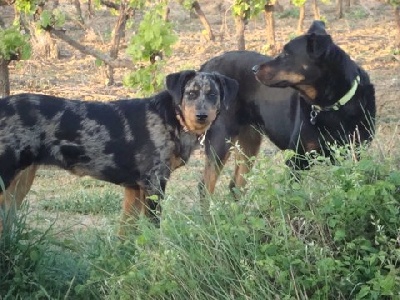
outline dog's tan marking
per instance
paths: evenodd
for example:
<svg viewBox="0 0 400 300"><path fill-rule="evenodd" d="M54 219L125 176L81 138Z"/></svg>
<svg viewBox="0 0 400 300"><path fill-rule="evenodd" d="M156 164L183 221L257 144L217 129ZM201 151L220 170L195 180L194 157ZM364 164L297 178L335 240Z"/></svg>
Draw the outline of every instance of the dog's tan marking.
<svg viewBox="0 0 400 300"><path fill-rule="evenodd" d="M13 205L17 209L20 207L25 197L28 193L33 183L38 166L32 165L18 173L6 190L6 191L0 194L0 208L4 209L6 213L10 211ZM0 237L3 229L2 226L3 221L0 217ZM9 217L6 221L10 222L12 221Z"/></svg>
<svg viewBox="0 0 400 300"><path fill-rule="evenodd" d="M205 167L203 176L205 189L211 194L213 194L215 190L216 183L220 174L221 170L215 163L214 161L210 160L206 157ZM221 165L225 165L230 155L230 154L229 150L225 155L221 162Z"/></svg>
<svg viewBox="0 0 400 300"><path fill-rule="evenodd" d="M194 105L189 105L185 102L182 106L182 112L184 120L184 122L186 126L188 131L192 132L199 135L204 134L208 129L217 116L217 109L212 110L208 110L208 117L206 122L204 123L199 123L196 118L196 109Z"/></svg>
<svg viewBox="0 0 400 300"><path fill-rule="evenodd" d="M299 85L298 87L308 99L308 100L312 101L316 99L317 95L317 91L313 86L309 85Z"/></svg>
<svg viewBox="0 0 400 300"><path fill-rule="evenodd" d="M278 71L274 77L274 79L279 80L284 80L292 83L293 84L299 83L305 80L305 76L302 74L297 73L293 72L282 71Z"/></svg>
<svg viewBox="0 0 400 300"><path fill-rule="evenodd" d="M123 212L120 221L120 225L118 233L119 236L122 237L126 235L126 229L131 225L138 219L139 215L148 215L145 196L143 189L139 187L134 188L130 188L126 187L124 193L124 197L122 206Z"/></svg>

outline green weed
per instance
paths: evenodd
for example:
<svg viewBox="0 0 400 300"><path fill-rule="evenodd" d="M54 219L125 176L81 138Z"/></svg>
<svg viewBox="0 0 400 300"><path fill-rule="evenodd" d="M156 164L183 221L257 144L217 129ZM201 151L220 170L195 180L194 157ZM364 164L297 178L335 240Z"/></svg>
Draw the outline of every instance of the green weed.
<svg viewBox="0 0 400 300"><path fill-rule="evenodd" d="M286 9L283 11L276 14L279 19L289 18L293 18L298 19L299 17L299 9L295 7L288 9Z"/></svg>
<svg viewBox="0 0 400 300"><path fill-rule="evenodd" d="M388 156L361 151L359 161L354 161L354 149L332 146L335 156L335 165L325 158L312 155L308 157L313 167L299 174L300 181L294 180L282 161L294 154L290 152L280 152L273 157L259 157L253 170L248 174L246 192L236 201L231 194L217 194L209 197L211 207L209 216L201 215L194 187L183 189L171 188L163 203L163 217L160 230L156 228L145 218L139 219L135 232L123 239L118 239L113 232L102 228L75 233L71 236L67 233L55 234L49 229L29 229L21 222L14 226L14 234L2 236L1 253L1 297L13 299L27 297L57 299L65 298L82 299L387 299L400 296L399 260L400 196L400 173L397 155ZM26 214L22 213L19 220L23 220ZM94 194L91 188L86 196Z"/></svg>
<svg viewBox="0 0 400 300"><path fill-rule="evenodd" d="M204 218L195 213L185 213L166 207L161 229L157 231L145 222L141 225L139 233L118 246L109 244L95 262L104 273L95 272L94 281L107 287L109 297L145 299L375 299L399 295L400 289L398 240L400 188L400 171L392 169L390 164L375 163L373 157L364 157L359 163L349 159L339 159L339 154L351 154L351 150L338 148L337 165L333 166L326 160L315 158L313 170L303 173L301 183L292 181L286 168L269 158L260 159L248 178L251 183L247 193L239 201L235 201L229 196L219 196L211 199L212 210L209 218ZM82 285L82 290L90 286Z"/></svg>
<svg viewBox="0 0 400 300"><path fill-rule="evenodd" d="M46 210L59 211L82 214L97 214L110 215L119 213L121 211L122 195L122 190L115 190L110 188L104 189L96 188L98 189L81 189L75 190L68 195L64 195L61 199L53 199L41 200L40 205Z"/></svg>
<svg viewBox="0 0 400 300"><path fill-rule="evenodd" d="M370 16L370 13L365 9L361 7L357 8L354 8L354 7L346 13L346 16L350 19L354 19L359 20L364 19Z"/></svg>
<svg viewBox="0 0 400 300"><path fill-rule="evenodd" d="M2 234L0 238L0 299L60 299L72 294L74 286L87 280L87 266L84 261L79 259L79 254L68 250L67 244L60 240L55 236L50 233L55 223L53 223L43 230L30 227L27 223L27 217L31 210L25 202L18 214L10 218L10 222L5 222ZM0 211L2 218L5 217L6 212Z"/></svg>

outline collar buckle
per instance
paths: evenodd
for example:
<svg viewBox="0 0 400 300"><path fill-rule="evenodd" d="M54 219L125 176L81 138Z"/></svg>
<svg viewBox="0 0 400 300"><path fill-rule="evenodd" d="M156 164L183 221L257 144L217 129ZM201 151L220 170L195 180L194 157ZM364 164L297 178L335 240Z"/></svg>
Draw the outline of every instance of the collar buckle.
<svg viewBox="0 0 400 300"><path fill-rule="evenodd" d="M317 124L316 123L316 119L321 110L319 109L314 105L312 105L312 109L310 113L310 123L313 125Z"/></svg>
<svg viewBox="0 0 400 300"><path fill-rule="evenodd" d="M320 112L323 111L336 111L349 102L355 94L357 89L360 82L360 77L361 76L357 75L353 82L350 90L340 99L337 102L330 106L322 107L318 105L313 105L311 106L310 119L310 123L313 125L317 124L316 123L316 119Z"/></svg>

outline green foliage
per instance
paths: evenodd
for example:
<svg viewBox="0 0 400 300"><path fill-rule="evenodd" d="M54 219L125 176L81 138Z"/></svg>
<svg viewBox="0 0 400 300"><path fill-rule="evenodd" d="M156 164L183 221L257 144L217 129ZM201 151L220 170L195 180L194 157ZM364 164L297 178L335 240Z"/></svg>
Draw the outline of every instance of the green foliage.
<svg viewBox="0 0 400 300"><path fill-rule="evenodd" d="M394 48L396 49L392 49L391 52L392 55L400 55L400 48Z"/></svg>
<svg viewBox="0 0 400 300"><path fill-rule="evenodd" d="M53 11L45 10L40 14L40 20L39 24L42 28L53 27L60 27L64 25L65 21L65 14L61 11L58 9L54 9Z"/></svg>
<svg viewBox="0 0 400 300"><path fill-rule="evenodd" d="M113 245L102 249L95 263L106 274L113 274L105 277L98 272L94 273L89 281L106 287L110 297L133 299L378 299L400 294L398 231L400 224L400 171L391 169L389 164L376 163L372 158L363 158L358 164L351 161L351 150L336 148L337 166L332 166L324 157L313 158L314 168L303 175L301 184L290 180L286 169L267 158L261 159L248 178L251 183L245 196L238 203L229 197L219 196L212 205L212 213L208 222L195 212L178 212L173 208L164 210L164 218L160 232L155 230L143 220L136 234L119 246ZM92 284L80 286L82 290L93 288Z"/></svg>
<svg viewBox="0 0 400 300"><path fill-rule="evenodd" d="M101 186L97 185L88 189L81 184L86 184L81 182L79 187L78 187L64 198L62 197L55 202L54 199L42 200L39 205L46 210L85 214L94 214L111 215L120 213L121 208L120 204L122 199L122 195L120 190L116 190L114 186Z"/></svg>
<svg viewBox="0 0 400 300"><path fill-rule="evenodd" d="M234 16L239 16L244 19L247 20L257 16L264 8L265 3L266 5L266 0L235 0L232 7L232 11Z"/></svg>
<svg viewBox="0 0 400 300"><path fill-rule="evenodd" d="M370 14L366 9L362 8L352 8L350 11L346 12L346 16L351 19L359 19L359 20L367 18Z"/></svg>
<svg viewBox="0 0 400 300"><path fill-rule="evenodd" d="M165 75L163 71L164 62L158 61L156 63L141 67L141 68L125 76L124 80L124 84L127 86L135 87L139 89L140 93L144 95L150 95L162 88L163 86Z"/></svg>
<svg viewBox="0 0 400 300"><path fill-rule="evenodd" d="M34 12L35 9L38 2L38 0L16 0L14 5L17 10L23 12L27 14Z"/></svg>
<svg viewBox="0 0 400 300"><path fill-rule="evenodd" d="M148 0L129 0L128 3L129 6L135 9L142 9L146 6L144 5L150 1ZM93 3L96 7L100 7L102 5L100 0L94 0ZM115 2L116 4L120 4L121 2L121 0L115 0L117 1L112 1Z"/></svg>
<svg viewBox="0 0 400 300"><path fill-rule="evenodd" d="M295 6L299 7L304 5L306 1L307 0L293 0L292 2Z"/></svg>
<svg viewBox="0 0 400 300"><path fill-rule="evenodd" d="M129 1L128 5L135 9L143 9L145 6L147 2L150 2L147 0L129 0Z"/></svg>
<svg viewBox="0 0 400 300"><path fill-rule="evenodd" d="M16 26L13 26L5 29L0 29L0 57L6 60L15 59L28 59L31 54L31 49L27 35L22 35Z"/></svg>
<svg viewBox="0 0 400 300"><path fill-rule="evenodd" d="M127 50L128 53L134 61L149 61L151 57L155 54L162 52L167 56L172 55L172 45L177 41L177 37L172 30L172 24L163 20L162 15L164 5L157 5L154 9L147 12L144 16L135 35L133 37Z"/></svg>
<svg viewBox="0 0 400 300"><path fill-rule="evenodd" d="M71 239L52 236L47 232L29 231L20 225L13 225L15 229L23 228L18 236L16 230L0 243L0 298L99 299L315 299L396 299L400 293L400 251L398 245L400 222L400 173L398 161L377 159L362 151L360 161L353 162L354 150L331 145L336 165L328 159L312 155L306 156L314 166L311 170L300 172L300 182L294 180L281 160L292 157L294 153L288 151L272 157L259 157L252 172L248 176L247 193L235 201L231 195L214 195L211 200L210 216L202 216L195 205L178 210L177 202L182 198L182 194L168 195L163 203L163 218L160 229L155 228L145 217L139 220L132 234L121 240L112 233L90 234L86 232ZM95 181L88 180L83 184L91 186Z"/></svg>
<svg viewBox="0 0 400 300"><path fill-rule="evenodd" d="M0 299L54 299L63 298L62 295L69 295L73 298L78 299L73 293L75 285L81 284L87 280L87 270L88 266L81 260L79 254L66 251L67 247L67 243L61 244L50 234L53 224L44 231L32 228L27 223L28 215L30 212L27 205L23 205L17 216L14 211L6 213L0 209L0 219L11 218L11 222L5 222L2 235L0 237Z"/></svg>
<svg viewBox="0 0 400 300"><path fill-rule="evenodd" d="M193 7L193 3L196 1L192 0L180 0L179 3L187 10L191 10Z"/></svg>
<svg viewBox="0 0 400 300"><path fill-rule="evenodd" d="M279 19L290 18L299 18L299 10L295 8L288 8L281 12L279 12L278 11L277 16Z"/></svg>
<svg viewBox="0 0 400 300"><path fill-rule="evenodd" d="M287 247L288 253L281 251L274 256L268 255L268 260L273 259L275 267L279 266L280 273L284 271L285 260L289 259L294 265L290 275L285 275L282 288L288 288L290 277L296 278L295 286L306 293L300 298L321 299L381 299L386 295L398 295L400 291L400 277L397 271L400 252L396 245L398 237L400 200L400 170L390 170L390 165L383 165L376 163L370 158L364 158L358 164L342 157L351 157L351 151L341 148L335 148L337 165L333 166L325 158L317 157L314 162L315 166L311 171L304 174L301 183L281 184L271 180L273 171L263 172L265 165L252 174L254 188L253 193L253 202L265 211L267 221L274 229L271 234L269 247ZM264 192L267 197L259 198Z"/></svg>
<svg viewBox="0 0 400 300"><path fill-rule="evenodd" d="M306 0L293 0L292 3L297 7L303 6L306 2ZM331 0L321 0L321 2L327 4L331 2Z"/></svg>
<svg viewBox="0 0 400 300"><path fill-rule="evenodd" d="M144 64L144 66L130 74L125 79L125 84L134 87L140 87L142 92L146 95L150 94L158 90L162 87L164 74L162 73L163 63L161 60L157 60L157 57L169 57L172 53L172 46L177 41L177 37L172 28L172 24L163 20L163 16L164 4L158 4L147 11L142 20L136 33L131 40L127 50L133 61ZM150 64L151 60L154 60L153 64Z"/></svg>

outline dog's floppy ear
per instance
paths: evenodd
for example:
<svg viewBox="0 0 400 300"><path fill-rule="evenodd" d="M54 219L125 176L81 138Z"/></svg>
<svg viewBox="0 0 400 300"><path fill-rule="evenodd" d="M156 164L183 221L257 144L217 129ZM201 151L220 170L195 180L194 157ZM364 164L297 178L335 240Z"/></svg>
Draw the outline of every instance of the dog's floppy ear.
<svg viewBox="0 0 400 300"><path fill-rule="evenodd" d="M238 82L236 80L218 73L217 72L213 72L213 76L214 75L216 80L219 84L222 95L221 96L222 102L226 109L228 109L231 102L236 96L238 92L239 86Z"/></svg>
<svg viewBox="0 0 400 300"><path fill-rule="evenodd" d="M311 57L315 59L319 58L328 51L329 47L333 43L332 39L330 35L321 35L313 33L309 35L307 35L307 52L310 56Z"/></svg>
<svg viewBox="0 0 400 300"><path fill-rule="evenodd" d="M176 105L180 105L183 95L184 88L187 82L194 77L195 77L196 72L193 70L186 70L179 72L170 74L166 76L165 84L168 91L171 95Z"/></svg>
<svg viewBox="0 0 400 300"><path fill-rule="evenodd" d="M313 33L319 35L327 35L327 33L325 29L325 24L324 22L319 20L314 20L307 32L307 34L311 34Z"/></svg>

